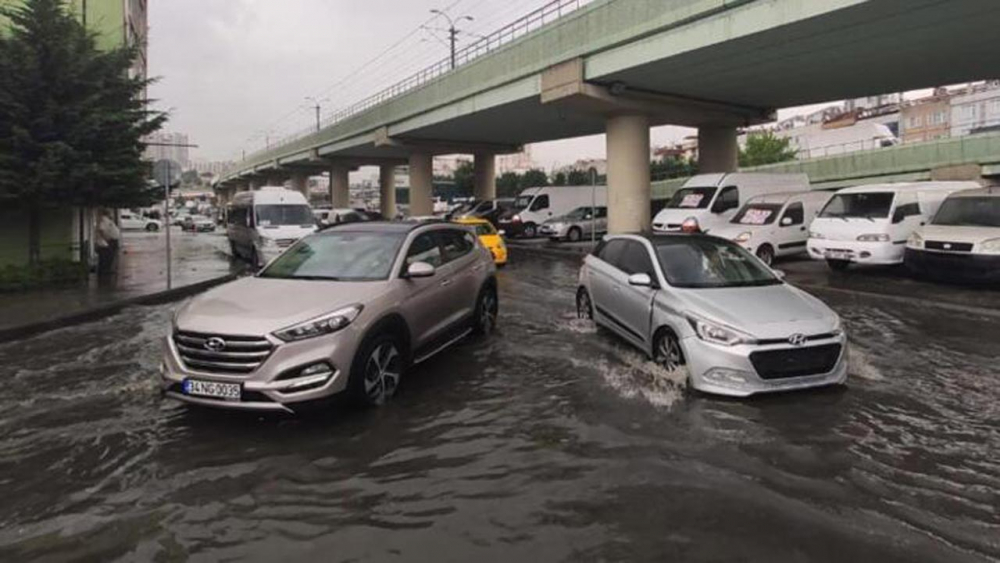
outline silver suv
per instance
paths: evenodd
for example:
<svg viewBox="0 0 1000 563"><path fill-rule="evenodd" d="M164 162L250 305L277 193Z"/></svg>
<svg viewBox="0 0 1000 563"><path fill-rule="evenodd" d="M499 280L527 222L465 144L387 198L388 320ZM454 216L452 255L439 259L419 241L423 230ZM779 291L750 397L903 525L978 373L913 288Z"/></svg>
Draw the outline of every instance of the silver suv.
<svg viewBox="0 0 1000 563"><path fill-rule="evenodd" d="M343 393L359 404L380 405L393 396L407 368L432 356L470 333L489 334L496 326L498 303L493 257L470 230L454 224L372 223L341 225L302 239L255 275L221 286L193 299L177 311L161 365L162 387L168 397L194 404L234 409L294 412L304 405Z"/></svg>
<svg viewBox="0 0 1000 563"><path fill-rule="evenodd" d="M741 397L757 393L841 384L847 379L847 341L838 316L818 299L783 282L781 276L741 247L729 241L713 236L677 234L652 236L620 235L607 237L585 261L580 273L577 301L578 314L603 325L655 359L668 371L686 370L689 384L700 391Z"/></svg>

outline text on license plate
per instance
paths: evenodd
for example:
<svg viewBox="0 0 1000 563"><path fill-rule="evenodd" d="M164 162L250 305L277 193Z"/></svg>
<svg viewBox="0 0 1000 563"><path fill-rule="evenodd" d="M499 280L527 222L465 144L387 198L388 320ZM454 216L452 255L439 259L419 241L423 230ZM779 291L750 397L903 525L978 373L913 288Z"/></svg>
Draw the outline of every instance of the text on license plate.
<svg viewBox="0 0 1000 563"><path fill-rule="evenodd" d="M852 256L851 257L851 252L847 251L839 250L827 250L825 254L825 258L829 259L840 260L850 260Z"/></svg>
<svg viewBox="0 0 1000 563"><path fill-rule="evenodd" d="M232 401L239 401L241 398L241 385L237 383L225 383L211 382L188 379L184 381L183 390L185 395L217 398Z"/></svg>

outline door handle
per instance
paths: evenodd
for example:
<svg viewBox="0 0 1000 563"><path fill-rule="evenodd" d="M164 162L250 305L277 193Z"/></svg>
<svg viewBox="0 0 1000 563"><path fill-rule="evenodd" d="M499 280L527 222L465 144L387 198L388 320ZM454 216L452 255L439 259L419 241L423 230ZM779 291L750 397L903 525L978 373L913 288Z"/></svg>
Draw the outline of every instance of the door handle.
<svg viewBox="0 0 1000 563"><path fill-rule="evenodd" d="M451 279L447 279L447 280L442 281L440 285L443 287L446 287L452 284L452 280Z"/></svg>

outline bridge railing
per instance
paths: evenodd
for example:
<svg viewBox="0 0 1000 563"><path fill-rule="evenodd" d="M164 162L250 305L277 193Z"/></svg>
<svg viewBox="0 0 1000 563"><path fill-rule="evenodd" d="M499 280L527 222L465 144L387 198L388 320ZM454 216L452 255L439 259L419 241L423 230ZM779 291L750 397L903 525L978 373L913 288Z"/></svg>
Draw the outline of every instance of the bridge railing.
<svg viewBox="0 0 1000 563"><path fill-rule="evenodd" d="M321 127L328 127L371 109L401 95L414 90L456 69L515 41L589 4L595 0L553 0L536 10L456 51L454 65L450 56L366 98L339 110L321 121ZM305 129L282 139L263 150L259 150L247 156L245 160L304 138L316 132L315 127Z"/></svg>

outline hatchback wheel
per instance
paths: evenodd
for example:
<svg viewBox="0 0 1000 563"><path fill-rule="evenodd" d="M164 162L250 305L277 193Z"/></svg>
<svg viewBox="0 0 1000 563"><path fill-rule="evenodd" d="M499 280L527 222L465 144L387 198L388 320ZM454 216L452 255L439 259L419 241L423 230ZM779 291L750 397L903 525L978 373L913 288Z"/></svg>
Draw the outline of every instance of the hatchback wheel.
<svg viewBox="0 0 1000 563"><path fill-rule="evenodd" d="M578 291L576 300L577 310L577 317L580 319L593 320L593 309L591 300L586 289L581 287Z"/></svg>
<svg viewBox="0 0 1000 563"><path fill-rule="evenodd" d="M155 232L159 230L159 226L154 223L148 223L146 227L146 231L149 232Z"/></svg>
<svg viewBox="0 0 1000 563"><path fill-rule="evenodd" d="M488 336L496 329L498 313L498 299L496 288L492 286L488 286L483 288L477 300L473 331L477 336Z"/></svg>
<svg viewBox="0 0 1000 563"><path fill-rule="evenodd" d="M353 362L349 385L350 393L354 402L362 406L380 406L389 401L396 394L404 369L404 361L397 338L390 332L373 338L361 347Z"/></svg>
<svg viewBox="0 0 1000 563"><path fill-rule="evenodd" d="M775 253L773 248L769 244L764 244L759 247L756 253L757 257L766 265L770 267L773 263L775 257Z"/></svg>
<svg viewBox="0 0 1000 563"><path fill-rule="evenodd" d="M567 234L567 238L569 242L579 242L582 237L582 231L577 227L572 227Z"/></svg>
<svg viewBox="0 0 1000 563"><path fill-rule="evenodd" d="M661 332L656 341L654 349L654 358L655 362L669 372L673 372L683 367L685 363L682 349L676 336L672 331L666 330Z"/></svg>
<svg viewBox="0 0 1000 563"><path fill-rule="evenodd" d="M536 237L537 231L536 227L533 223L529 223L524 226L523 233L523 237L531 239Z"/></svg>

